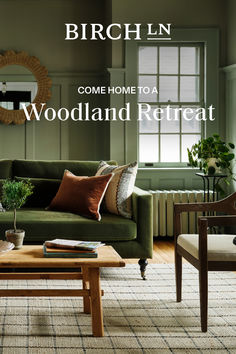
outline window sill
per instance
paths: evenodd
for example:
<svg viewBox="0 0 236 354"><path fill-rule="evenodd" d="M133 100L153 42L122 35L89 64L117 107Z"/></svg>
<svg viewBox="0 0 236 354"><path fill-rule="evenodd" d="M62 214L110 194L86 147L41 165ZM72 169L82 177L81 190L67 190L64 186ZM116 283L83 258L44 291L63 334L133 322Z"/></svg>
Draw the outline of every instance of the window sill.
<svg viewBox="0 0 236 354"><path fill-rule="evenodd" d="M190 171L188 172L193 171L194 173L200 170L198 169L200 168L184 167L140 167L139 166L138 171L159 171Z"/></svg>

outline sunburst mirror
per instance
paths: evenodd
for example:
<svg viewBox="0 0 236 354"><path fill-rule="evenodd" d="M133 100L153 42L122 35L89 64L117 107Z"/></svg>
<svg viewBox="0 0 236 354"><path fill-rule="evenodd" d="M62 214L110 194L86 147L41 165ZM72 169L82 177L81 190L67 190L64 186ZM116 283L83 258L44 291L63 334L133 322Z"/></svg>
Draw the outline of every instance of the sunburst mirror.
<svg viewBox="0 0 236 354"><path fill-rule="evenodd" d="M47 69L41 65L39 59L33 56L29 56L26 52L21 52L17 53L13 51L6 51L4 54L0 55L0 122L7 124L23 124L26 119L26 115L22 107L22 102L30 113L32 109L32 103L34 103L37 110L41 110L41 104L47 102L51 96L50 88L52 83L50 77L49 79ZM35 118L32 113L31 119Z"/></svg>

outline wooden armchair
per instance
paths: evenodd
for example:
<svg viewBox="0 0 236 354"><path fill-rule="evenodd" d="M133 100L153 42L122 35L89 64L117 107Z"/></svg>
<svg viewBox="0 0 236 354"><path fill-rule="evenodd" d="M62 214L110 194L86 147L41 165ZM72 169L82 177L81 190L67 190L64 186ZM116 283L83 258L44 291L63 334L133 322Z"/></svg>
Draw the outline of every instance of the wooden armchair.
<svg viewBox="0 0 236 354"><path fill-rule="evenodd" d="M207 332L208 304L208 271L236 271L236 247L233 242L235 235L211 234L208 235L208 228L214 226L225 226L236 225L236 192L224 199L216 202L204 203L175 204L174 209L175 245L175 263L176 285L176 290L177 302L181 302L182 274L182 257L192 264L199 272L200 302L201 328L203 332ZM202 216L198 218L199 234L181 234L181 212L212 212L222 212L228 215L220 216Z"/></svg>

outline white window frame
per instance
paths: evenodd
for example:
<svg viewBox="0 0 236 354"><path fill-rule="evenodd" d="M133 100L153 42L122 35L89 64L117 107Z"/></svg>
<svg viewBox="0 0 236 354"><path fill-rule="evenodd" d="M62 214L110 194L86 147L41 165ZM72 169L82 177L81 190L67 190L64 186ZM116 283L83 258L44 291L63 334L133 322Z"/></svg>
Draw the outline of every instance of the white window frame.
<svg viewBox="0 0 236 354"><path fill-rule="evenodd" d="M137 76L157 76L157 90L159 86L159 80L161 76L173 76L178 77L178 87L177 89L179 98L180 92L180 77L195 76L199 77L199 100L192 102L182 101L170 102L166 101L148 102L151 106L160 107L171 105L169 106L187 107L185 106L191 107L195 106L200 107L205 107L204 96L204 49L202 43L176 43L160 43L156 44L156 46L161 47L167 46L178 47L178 74L160 74L158 69L156 74L151 74L139 73L137 69ZM182 162L182 137L186 135L199 135L199 133L202 137L205 130L204 127L205 125L203 120L201 123L201 131L188 133L182 131L182 114L180 111L179 116L179 132L161 132L161 121L159 121L159 127L158 132L154 132L144 133L140 132L139 125L137 135L139 140L141 135L156 135L158 140L158 162L139 162L139 167L144 167L149 166L156 167L169 165L170 163L161 161L161 135L170 135L179 136L179 161L171 164L177 164L182 166L186 166L186 162ZM199 74L180 74L180 48L184 47L195 47L199 48ZM146 43L141 42L137 49L138 51L140 47L155 46L154 44ZM140 146L138 141L138 157L139 155L139 146ZM159 57L159 47L157 50L158 56Z"/></svg>
<svg viewBox="0 0 236 354"><path fill-rule="evenodd" d="M202 29L173 29L171 35L172 38L171 43L201 43L204 47L204 74L205 78L204 83L204 100L206 108L213 104L214 110L214 114L215 120L206 122L202 129L202 135L203 137L211 135L214 133L219 133L220 122L219 121L219 102L218 98L219 88L219 77L218 73L219 69L219 30L215 28L210 28ZM136 112L137 108L137 95L130 94L125 96L125 103L130 102L131 112L131 119L129 122L125 122L124 132L125 152L125 162L136 160L138 160L138 124ZM137 86L138 84L137 80L138 52L138 46L145 42L131 40L126 42L126 52L125 59L126 65L125 86ZM187 163L158 163L153 167L186 167ZM146 29L142 28L143 33L142 38L146 38ZM141 168L145 164L140 164Z"/></svg>

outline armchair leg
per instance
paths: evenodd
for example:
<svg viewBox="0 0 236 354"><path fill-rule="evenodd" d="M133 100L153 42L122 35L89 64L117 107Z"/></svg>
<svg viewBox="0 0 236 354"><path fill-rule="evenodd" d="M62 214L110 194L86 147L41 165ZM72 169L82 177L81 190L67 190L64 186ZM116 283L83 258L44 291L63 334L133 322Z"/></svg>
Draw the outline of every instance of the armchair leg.
<svg viewBox="0 0 236 354"><path fill-rule="evenodd" d="M146 280L145 271L146 271L146 267L148 264L148 263L147 259L141 259L138 261L139 267L140 265L141 277L144 279L142 280Z"/></svg>
<svg viewBox="0 0 236 354"><path fill-rule="evenodd" d="M208 312L208 272L200 269L199 272L199 278L200 298L200 308L201 324L201 328L202 332L207 332L207 328Z"/></svg>
<svg viewBox="0 0 236 354"><path fill-rule="evenodd" d="M176 287L176 300L177 302L181 302L182 298L182 256L180 256L176 251L175 258L175 269Z"/></svg>

